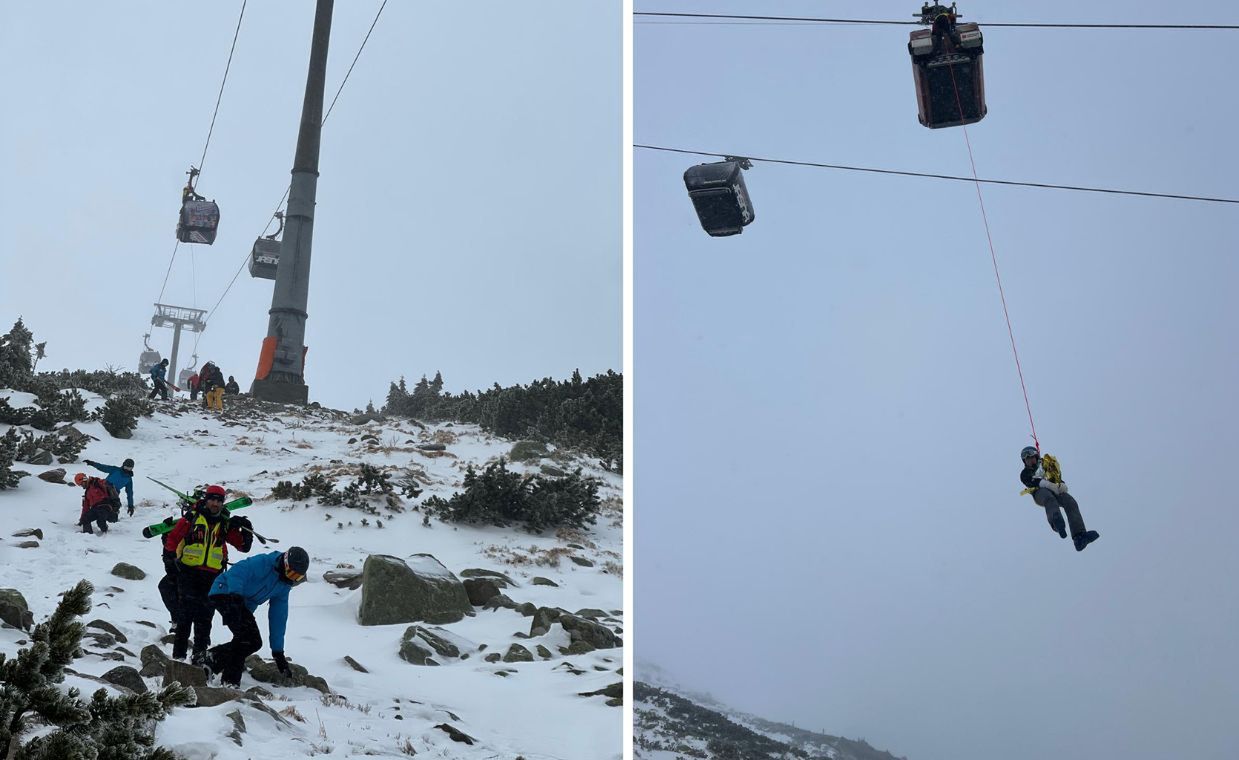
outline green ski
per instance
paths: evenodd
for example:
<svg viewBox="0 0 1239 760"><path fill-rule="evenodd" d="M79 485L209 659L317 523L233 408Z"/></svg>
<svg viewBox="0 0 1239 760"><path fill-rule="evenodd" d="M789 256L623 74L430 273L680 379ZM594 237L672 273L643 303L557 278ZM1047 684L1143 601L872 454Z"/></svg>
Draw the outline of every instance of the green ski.
<svg viewBox="0 0 1239 760"><path fill-rule="evenodd" d="M149 538L170 532L179 518L175 517L169 517L162 521L146 527L142 532L143 537ZM149 480L156 483L177 495L183 509L192 508L200 494L190 495L182 492L158 480L148 476ZM250 506L254 503L250 497L240 497L224 504L224 509L230 512Z"/></svg>
<svg viewBox="0 0 1239 760"><path fill-rule="evenodd" d="M142 534L145 538L150 538L170 532L180 518L176 517L168 517L162 521L148 526L143 529ZM231 513L235 511L252 505L254 501L249 497L238 497L240 498L224 503L224 509Z"/></svg>

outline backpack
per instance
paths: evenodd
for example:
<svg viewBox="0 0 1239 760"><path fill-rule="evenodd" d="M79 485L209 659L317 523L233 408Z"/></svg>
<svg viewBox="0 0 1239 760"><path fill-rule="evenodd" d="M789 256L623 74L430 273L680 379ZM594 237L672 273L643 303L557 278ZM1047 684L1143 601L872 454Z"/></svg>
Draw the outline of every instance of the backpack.
<svg viewBox="0 0 1239 760"><path fill-rule="evenodd" d="M84 499L88 509L102 504L108 506L112 512L118 512L121 506L118 490L105 480L100 478L91 477L86 484Z"/></svg>

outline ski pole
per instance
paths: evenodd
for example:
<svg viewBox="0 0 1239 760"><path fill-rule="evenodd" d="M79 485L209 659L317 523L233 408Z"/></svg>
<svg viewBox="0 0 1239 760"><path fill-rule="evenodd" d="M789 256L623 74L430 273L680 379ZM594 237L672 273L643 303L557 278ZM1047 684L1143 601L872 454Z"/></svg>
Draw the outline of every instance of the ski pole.
<svg viewBox="0 0 1239 760"><path fill-rule="evenodd" d="M267 537L263 536L252 529L243 526L239 526L239 529L245 532L248 532L260 541L264 545L268 543L268 541L275 543L279 542L278 538Z"/></svg>

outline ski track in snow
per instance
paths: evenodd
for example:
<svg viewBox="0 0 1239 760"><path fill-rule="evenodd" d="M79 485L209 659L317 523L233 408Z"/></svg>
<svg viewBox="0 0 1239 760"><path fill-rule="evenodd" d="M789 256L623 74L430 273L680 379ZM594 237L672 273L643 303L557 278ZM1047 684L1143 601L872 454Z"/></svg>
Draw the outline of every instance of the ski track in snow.
<svg viewBox="0 0 1239 760"><path fill-rule="evenodd" d="M532 619L510 610L486 611L445 627L455 639L474 643L469 658L434 667L410 665L396 655L407 624L362 627L355 621L361 592L338 589L322 580L322 573L344 562L359 570L368 554L390 554L418 564L411 554L430 553L455 574L469 567L505 572L519 587L501 590L516 601L575 610L588 607L620 610L623 578L602 569L621 560L622 513L606 510L591 529L566 540L513 528L457 526L436 521L424 528L421 512L405 511L375 528L375 517L344 508L266 499L278 480L299 481L317 465L332 478L336 465L417 466L428 476L418 503L432 495L447 497L460 489L466 463L480 465L507 453L513 442L491 437L472 424L427 425L425 432L403 419L356 426L320 411L305 419L292 412L261 420L231 419L222 418L183 401L159 404L153 418L141 418L131 440L114 439L96 422L74 425L95 438L71 465L13 465L33 474L0 495L8 531L40 527L45 535L38 548L21 549L6 535L0 545L0 585L23 592L38 624L51 615L61 593L84 577L94 583L93 608L82 622L100 618L116 625L129 640L122 647L135 654L122 663L87 653L69 667L97 677L119 664L141 667L136 655L146 644L159 644L169 625L156 585L164 571L156 540L141 538L141 528L175 513L172 494L145 478L151 476L182 490L213 482L256 498L245 512L261 534L280 540L265 547L256 541L250 554L302 545L311 556L310 580L292 591L285 647L290 660L323 677L348 705L328 705L314 689L261 684L277 695L267 706L279 711L291 708L305 720L287 728L245 702L174 710L157 731L156 740L189 760L312 757L406 758L405 741L423 758L525 758L529 760L611 760L622 756L622 708L605 706L603 697L577 696L621 680L622 649L599 650L579 657L558 654L569 638L557 624L547 636L524 640ZM135 516L123 515L106 536L78 533L81 491L33 477L55 467L98 474L80 460L119 464L125 457L135 458ZM512 642L553 651L551 660L525 663L484 663L486 653L504 653ZM553 549L593 560L595 567L581 567L563 557L557 565L505 564L504 558L527 557ZM601 479L600 498L621 498L623 479L582 460L586 473ZM426 455L411 448L437 434L456 435L445 456ZM0 630L0 651L12 656L29 637L7 626ZM109 571L122 560L146 572L143 581L123 580ZM235 727L227 713L239 709L247 726L241 747L225 736ZM477 740L473 746L455 742L434 725L448 723ZM87 679L67 676L65 686L78 686L86 698L101 686ZM258 655L270 660L265 604L256 615L265 642ZM32 395L0 390L13 408L32 404ZM231 637L216 615L212 631L213 645ZM346 441L367 434L377 435L379 447ZM343 661L348 654L371 672L360 674ZM531 585L533 576L548 577L560 586ZM512 471L537 472L537 465L510 464ZM84 392L90 409L102 404L100 397ZM259 684L246 673L242 689ZM147 678L149 688L159 689L161 679ZM565 662L586 673L572 676ZM234 562L247 556L229 548ZM587 549L566 549L569 540ZM98 651L86 638L83 650Z"/></svg>

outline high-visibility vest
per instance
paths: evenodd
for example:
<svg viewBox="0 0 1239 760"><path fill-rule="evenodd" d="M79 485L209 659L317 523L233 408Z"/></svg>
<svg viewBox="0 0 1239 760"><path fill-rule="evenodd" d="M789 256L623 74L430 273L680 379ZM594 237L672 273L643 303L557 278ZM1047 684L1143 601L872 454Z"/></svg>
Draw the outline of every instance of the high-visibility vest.
<svg viewBox="0 0 1239 760"><path fill-rule="evenodd" d="M212 524L202 514L198 514L185 538L178 544L177 555L181 563L189 567L204 567L216 571L222 571L225 557L224 537L224 528L226 521L221 520Z"/></svg>

